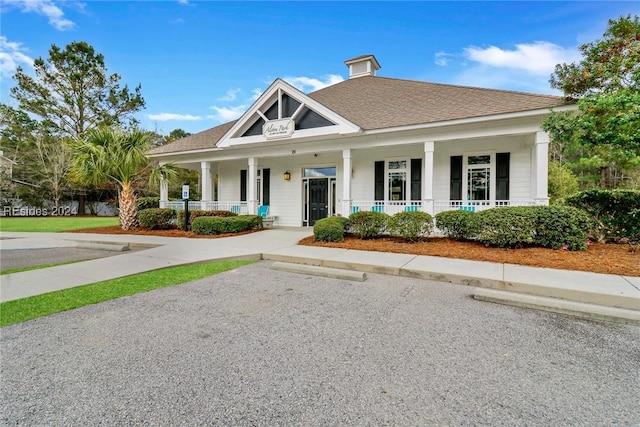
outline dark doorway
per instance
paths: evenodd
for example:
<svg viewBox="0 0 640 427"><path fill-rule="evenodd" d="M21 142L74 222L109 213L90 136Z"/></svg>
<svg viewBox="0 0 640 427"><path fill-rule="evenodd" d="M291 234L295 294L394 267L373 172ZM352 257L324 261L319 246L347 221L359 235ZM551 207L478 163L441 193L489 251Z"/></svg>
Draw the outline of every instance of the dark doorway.
<svg viewBox="0 0 640 427"><path fill-rule="evenodd" d="M328 209L328 200L329 202L328 191L329 187L327 178L319 178L317 179L309 179L309 225L313 226L317 220L322 219L327 217Z"/></svg>

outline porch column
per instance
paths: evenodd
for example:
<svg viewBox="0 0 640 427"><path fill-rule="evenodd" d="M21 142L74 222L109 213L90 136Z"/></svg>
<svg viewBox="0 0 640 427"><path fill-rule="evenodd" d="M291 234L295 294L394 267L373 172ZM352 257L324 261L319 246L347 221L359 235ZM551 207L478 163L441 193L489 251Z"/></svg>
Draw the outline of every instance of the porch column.
<svg viewBox="0 0 640 427"><path fill-rule="evenodd" d="M534 200L536 205L549 205L548 192L548 154L550 138L546 132L540 131L535 133L535 141L533 157L534 163L533 174L532 178L533 182Z"/></svg>
<svg viewBox="0 0 640 427"><path fill-rule="evenodd" d="M350 149L343 149L343 184L342 207L342 215L345 217L349 217L351 210L351 205L352 201L351 194L352 162Z"/></svg>
<svg viewBox="0 0 640 427"><path fill-rule="evenodd" d="M423 174L424 178L423 195L423 210L429 214L434 215L433 180L434 182L434 141L426 141L424 144L424 166Z"/></svg>
<svg viewBox="0 0 640 427"><path fill-rule="evenodd" d="M248 159L249 172L248 173L248 195L247 199L248 203L248 210L249 214L257 214L257 174L258 158L252 157Z"/></svg>
<svg viewBox="0 0 640 427"><path fill-rule="evenodd" d="M161 176L160 181L160 200L159 207L162 208L166 207L166 206L168 202L168 180Z"/></svg>
<svg viewBox="0 0 640 427"><path fill-rule="evenodd" d="M207 202L212 202L212 180L211 167L210 162L202 161L201 164L201 181L202 185L201 204L201 209L206 211L207 207Z"/></svg>

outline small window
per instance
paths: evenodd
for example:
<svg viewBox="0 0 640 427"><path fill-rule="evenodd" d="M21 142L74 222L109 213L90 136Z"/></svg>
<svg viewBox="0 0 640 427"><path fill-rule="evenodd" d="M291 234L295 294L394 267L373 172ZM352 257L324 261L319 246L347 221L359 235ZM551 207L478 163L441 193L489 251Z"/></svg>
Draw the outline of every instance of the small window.
<svg viewBox="0 0 640 427"><path fill-rule="evenodd" d="M401 160L403 161L389 161L388 164L388 168L389 170L406 169L407 167L407 161L405 160Z"/></svg>
<svg viewBox="0 0 640 427"><path fill-rule="evenodd" d="M470 156L469 155L467 164L470 165L479 165L490 164L491 162L491 156L489 155L481 155L479 156Z"/></svg>
<svg viewBox="0 0 640 427"><path fill-rule="evenodd" d="M311 177L309 178L318 177L336 177L336 167L325 167L323 168L305 168L303 172L305 177Z"/></svg>

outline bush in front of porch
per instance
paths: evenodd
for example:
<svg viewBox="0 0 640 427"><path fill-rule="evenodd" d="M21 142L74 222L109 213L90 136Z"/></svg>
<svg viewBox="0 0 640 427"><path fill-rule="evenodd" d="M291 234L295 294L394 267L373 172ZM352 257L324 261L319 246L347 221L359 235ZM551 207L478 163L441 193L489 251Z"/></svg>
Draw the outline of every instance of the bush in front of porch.
<svg viewBox="0 0 640 427"><path fill-rule="evenodd" d="M196 218L205 216L210 217L234 217L239 214L229 211L223 210L189 210L189 224L193 224L193 222ZM177 211L177 218L178 228L183 229L184 225L184 211Z"/></svg>
<svg viewBox="0 0 640 427"><path fill-rule="evenodd" d="M418 211L408 211L406 212L399 212L388 218L386 228L390 235L394 236L401 237L408 241L413 242L425 237L427 237L433 232L433 218L429 213Z"/></svg>
<svg viewBox="0 0 640 427"><path fill-rule="evenodd" d="M140 227L151 230L162 230L175 228L176 213L173 209L165 208L149 208L147 209L139 210L137 217Z"/></svg>
<svg viewBox="0 0 640 427"><path fill-rule="evenodd" d="M370 211L361 211L351 214L349 217L348 227L349 231L361 239L369 239L377 237L386 231L386 226L389 215L380 212Z"/></svg>
<svg viewBox="0 0 640 427"><path fill-rule="evenodd" d="M195 218L191 225L192 231L197 234L207 235L211 235L227 233L236 233L262 227L262 218L256 215L241 215L243 216L227 217L202 216Z"/></svg>
<svg viewBox="0 0 640 427"><path fill-rule="evenodd" d="M333 242L339 242L344 240L344 236L349 220L344 217L329 217L317 221L314 226L314 237L316 241Z"/></svg>

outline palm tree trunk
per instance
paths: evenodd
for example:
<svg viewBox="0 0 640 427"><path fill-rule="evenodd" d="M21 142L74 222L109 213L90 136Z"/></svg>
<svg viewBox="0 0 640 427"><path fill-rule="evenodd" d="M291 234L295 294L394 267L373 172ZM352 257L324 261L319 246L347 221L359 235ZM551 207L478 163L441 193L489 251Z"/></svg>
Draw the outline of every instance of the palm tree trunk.
<svg viewBox="0 0 640 427"><path fill-rule="evenodd" d="M136 201L135 195L129 182L123 182L121 192L120 190L119 207L119 217L122 230L132 230L138 228Z"/></svg>

